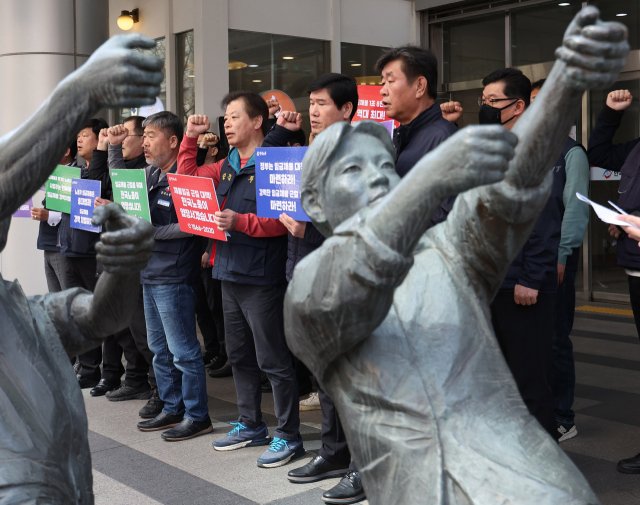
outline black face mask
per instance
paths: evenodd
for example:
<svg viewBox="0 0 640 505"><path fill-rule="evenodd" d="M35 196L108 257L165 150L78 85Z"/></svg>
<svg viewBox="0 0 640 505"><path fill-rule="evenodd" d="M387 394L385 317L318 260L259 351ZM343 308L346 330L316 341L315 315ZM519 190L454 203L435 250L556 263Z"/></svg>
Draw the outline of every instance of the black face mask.
<svg viewBox="0 0 640 505"><path fill-rule="evenodd" d="M515 104L519 99L515 99L512 103L502 108L498 108L492 107L487 104L483 104L480 109L479 114L479 122L481 125L496 124L503 125L509 122L515 118L515 115L510 119L503 123L501 119L501 111Z"/></svg>

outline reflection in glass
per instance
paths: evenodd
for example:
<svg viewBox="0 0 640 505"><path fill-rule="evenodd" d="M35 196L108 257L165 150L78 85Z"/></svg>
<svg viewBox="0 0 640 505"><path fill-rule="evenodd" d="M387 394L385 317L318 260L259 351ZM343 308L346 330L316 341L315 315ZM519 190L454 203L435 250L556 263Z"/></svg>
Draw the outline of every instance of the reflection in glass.
<svg viewBox="0 0 640 505"><path fill-rule="evenodd" d="M561 6L556 3L530 8L512 10L511 17L512 63L515 66L533 64L555 60L555 51L562 43L564 32L582 6L581 0L572 0L561 3L570 5Z"/></svg>
<svg viewBox="0 0 640 505"><path fill-rule="evenodd" d="M195 79L194 56L194 31L188 31L176 35L177 67L177 114L186 126L186 124L189 116L195 113Z"/></svg>
<svg viewBox="0 0 640 505"><path fill-rule="evenodd" d="M505 67L505 19L504 15L447 23L443 23L443 82L457 82L481 79L494 71Z"/></svg>
<svg viewBox="0 0 640 505"><path fill-rule="evenodd" d="M375 64L379 57L389 48L383 47L358 44L341 43L341 73L355 79L357 84L368 85L381 85L380 72L375 72Z"/></svg>
<svg viewBox="0 0 640 505"><path fill-rule="evenodd" d="M601 12L601 17L603 21L616 21L621 22L626 25L629 31L629 36L628 40L632 50L636 49L640 49L640 3L636 0L590 0L589 4L595 5ZM617 16L620 14L626 14L623 16Z"/></svg>
<svg viewBox="0 0 640 505"><path fill-rule="evenodd" d="M271 90L279 90L287 94L292 100L296 109L303 117L303 128L308 136L310 129L308 110L309 99L306 88L316 77L330 71L329 43L320 40L237 30L229 30L229 91L248 90L261 94Z"/></svg>

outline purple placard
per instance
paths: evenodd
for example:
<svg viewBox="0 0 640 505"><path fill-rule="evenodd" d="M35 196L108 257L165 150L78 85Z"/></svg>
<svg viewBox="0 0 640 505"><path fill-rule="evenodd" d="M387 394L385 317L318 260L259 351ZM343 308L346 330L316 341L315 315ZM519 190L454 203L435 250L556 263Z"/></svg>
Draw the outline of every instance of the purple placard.
<svg viewBox="0 0 640 505"><path fill-rule="evenodd" d="M20 206L17 211L13 214L13 217L20 218L31 218L31 214L30 210L33 206L32 198L30 198L27 202Z"/></svg>

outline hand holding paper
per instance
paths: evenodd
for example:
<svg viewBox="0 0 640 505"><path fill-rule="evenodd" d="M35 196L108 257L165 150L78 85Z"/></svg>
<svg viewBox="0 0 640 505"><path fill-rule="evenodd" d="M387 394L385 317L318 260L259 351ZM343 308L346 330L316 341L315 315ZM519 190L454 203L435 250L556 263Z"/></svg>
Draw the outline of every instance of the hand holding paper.
<svg viewBox="0 0 640 505"><path fill-rule="evenodd" d="M634 216L624 216L615 211L607 208L592 201L579 193L575 193L578 199L591 205L598 216L603 222L619 226L632 227L638 229L640 232L640 221L639 219L635 225L636 220L632 221L623 218ZM640 234L638 236L640 239Z"/></svg>

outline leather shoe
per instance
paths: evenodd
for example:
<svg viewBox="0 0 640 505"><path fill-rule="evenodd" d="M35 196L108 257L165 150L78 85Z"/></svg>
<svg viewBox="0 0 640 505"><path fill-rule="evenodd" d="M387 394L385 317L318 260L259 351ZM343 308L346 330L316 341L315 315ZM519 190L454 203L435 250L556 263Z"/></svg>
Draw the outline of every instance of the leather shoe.
<svg viewBox="0 0 640 505"><path fill-rule="evenodd" d="M345 477L334 487L330 490L325 492L322 496L322 500L326 503L344 505L357 503L364 500L366 497L361 481L359 472L349 471Z"/></svg>
<svg viewBox="0 0 640 505"><path fill-rule="evenodd" d="M113 382L105 379L101 379L96 387L90 390L90 395L95 397L104 395L108 392L112 391L116 389L120 386L120 382Z"/></svg>
<svg viewBox="0 0 640 505"><path fill-rule="evenodd" d="M289 471L287 477L290 482L295 483L310 483L315 482L329 478L333 478L344 477L349 470L349 465L332 463L318 455L310 461L305 466Z"/></svg>
<svg viewBox="0 0 640 505"><path fill-rule="evenodd" d="M156 431L174 427L181 423L183 419L183 415L173 415L162 412L154 418L146 421L142 421L137 424L138 429L142 431Z"/></svg>
<svg viewBox="0 0 640 505"><path fill-rule="evenodd" d="M147 385L136 388L124 384L117 388L105 394L106 398L111 401L124 401L136 399L147 400L151 397L151 390L148 384Z"/></svg>
<svg viewBox="0 0 640 505"><path fill-rule="evenodd" d="M621 460L617 464L617 470L622 473L631 474L640 474L640 454L633 457Z"/></svg>
<svg viewBox="0 0 640 505"><path fill-rule="evenodd" d="M100 381L99 379L95 379L83 377L84 376L77 375L77 379L81 389L93 388L97 386Z"/></svg>
<svg viewBox="0 0 640 505"><path fill-rule="evenodd" d="M211 420L208 416L204 421L194 421L190 419L185 419L179 424L173 428L161 434L161 436L164 440L170 442L187 440L202 435L213 432L213 429Z"/></svg>

